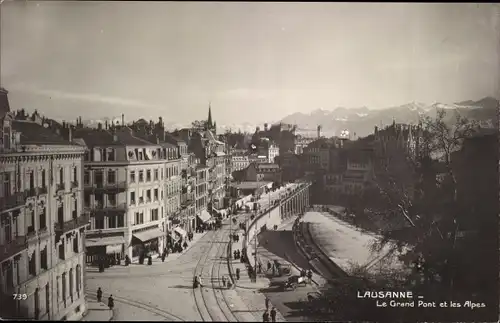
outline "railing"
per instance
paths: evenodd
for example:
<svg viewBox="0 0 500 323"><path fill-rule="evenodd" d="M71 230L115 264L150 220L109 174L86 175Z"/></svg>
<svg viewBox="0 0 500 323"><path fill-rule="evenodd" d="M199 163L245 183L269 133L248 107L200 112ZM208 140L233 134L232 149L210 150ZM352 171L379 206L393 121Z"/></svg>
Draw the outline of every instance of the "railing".
<svg viewBox="0 0 500 323"><path fill-rule="evenodd" d="M56 192L63 191L65 190L65 184L63 183L59 183L57 184L56 185Z"/></svg>
<svg viewBox="0 0 500 323"><path fill-rule="evenodd" d="M9 196L5 197L0 197L0 210L10 209L13 208L24 205L25 203L25 196L26 196L24 192L16 192Z"/></svg>
<svg viewBox="0 0 500 323"><path fill-rule="evenodd" d="M10 242L6 243L1 246L0 247L0 262L3 262L4 260L9 258L21 252L25 249L27 248L27 240L25 236L18 236L18 237Z"/></svg>
<svg viewBox="0 0 500 323"><path fill-rule="evenodd" d="M59 233L64 233L75 229L80 227L85 226L89 223L90 219L90 218L88 213L83 213L78 217L62 223L55 223L54 226L55 231Z"/></svg>
<svg viewBox="0 0 500 323"><path fill-rule="evenodd" d="M104 206L105 205L98 205L93 208L88 209L92 214L96 215L110 213L122 213L126 211L127 207L126 203L122 203L118 204L108 204Z"/></svg>
<svg viewBox="0 0 500 323"><path fill-rule="evenodd" d="M118 181L120 182L110 183L97 183L93 184L93 185L89 183L85 184L85 190L98 191L124 191L127 187L127 182L125 181Z"/></svg>
<svg viewBox="0 0 500 323"><path fill-rule="evenodd" d="M78 181L72 181L71 184L71 189L75 189L78 188L79 184Z"/></svg>

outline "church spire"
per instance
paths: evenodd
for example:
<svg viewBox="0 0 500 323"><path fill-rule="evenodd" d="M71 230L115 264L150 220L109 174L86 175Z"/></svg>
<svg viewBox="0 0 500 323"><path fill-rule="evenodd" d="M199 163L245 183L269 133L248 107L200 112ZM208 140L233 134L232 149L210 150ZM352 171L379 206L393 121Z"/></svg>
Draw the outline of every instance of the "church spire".
<svg viewBox="0 0 500 323"><path fill-rule="evenodd" d="M212 122L211 104L211 102L209 102L209 103L209 107L207 123L207 128L210 129L211 129L213 125Z"/></svg>

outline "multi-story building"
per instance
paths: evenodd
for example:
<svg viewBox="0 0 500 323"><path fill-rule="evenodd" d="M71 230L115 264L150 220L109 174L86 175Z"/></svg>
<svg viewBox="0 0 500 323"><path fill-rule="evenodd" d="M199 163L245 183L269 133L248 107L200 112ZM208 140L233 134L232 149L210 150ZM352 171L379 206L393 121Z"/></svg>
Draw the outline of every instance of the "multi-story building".
<svg viewBox="0 0 500 323"><path fill-rule="evenodd" d="M283 181L288 182L293 181L302 177L303 175L303 170L301 158L303 156L295 154L292 152L287 152L282 155L278 156L277 160L280 167L282 171Z"/></svg>
<svg viewBox="0 0 500 323"><path fill-rule="evenodd" d="M233 154L231 157L231 164L232 162L231 172L242 170L248 167L250 164L249 158L247 154Z"/></svg>
<svg viewBox="0 0 500 323"><path fill-rule="evenodd" d="M188 163L186 167L182 169L181 178L182 183L181 202L181 226L184 231L191 232L195 231L197 226L196 223L196 181L197 177L196 168L198 161L192 153L188 158Z"/></svg>
<svg viewBox="0 0 500 323"><path fill-rule="evenodd" d="M207 209L209 201L209 167L201 164L197 164L195 168L196 176L195 199L196 207L196 213L198 218L200 222L196 224L206 223L211 217Z"/></svg>
<svg viewBox="0 0 500 323"><path fill-rule="evenodd" d="M248 155L249 164L257 163L258 164L268 163L268 157L264 155L253 154L249 154L251 155Z"/></svg>
<svg viewBox="0 0 500 323"><path fill-rule="evenodd" d="M82 171L84 148L73 144L43 125L40 117L33 120L14 120L14 115L8 111L7 115L0 113L0 130L2 134L0 142L0 215L1 220L0 241L0 287L2 296L0 309L1 317L13 317L41 320L71 320L80 318L86 310L86 302L84 296L84 247L85 227L88 223L88 216L82 212ZM3 103L7 102L7 91L0 89Z"/></svg>
<svg viewBox="0 0 500 323"><path fill-rule="evenodd" d="M84 202L91 215L91 222L86 241L88 261L100 260L108 256L121 258L127 255L132 258L162 249L165 245L168 230L167 209L169 205L168 179L175 175L175 167L168 162L177 158L177 153L159 143L155 144L134 135L131 129L123 126L104 130L100 124L98 129L78 129L74 135L86 146L84 179L85 193Z"/></svg>
<svg viewBox="0 0 500 323"><path fill-rule="evenodd" d="M246 169L239 172L241 174L237 180L241 182L245 181L248 182L256 182L261 181L278 183L282 183L282 173L280 168L278 164L262 163L254 163L249 165Z"/></svg>
<svg viewBox="0 0 500 323"><path fill-rule="evenodd" d="M280 155L279 154L279 147L275 144L271 142L267 139L258 149L258 155L260 156L264 156L267 158L266 162L269 163L275 163L275 158Z"/></svg>

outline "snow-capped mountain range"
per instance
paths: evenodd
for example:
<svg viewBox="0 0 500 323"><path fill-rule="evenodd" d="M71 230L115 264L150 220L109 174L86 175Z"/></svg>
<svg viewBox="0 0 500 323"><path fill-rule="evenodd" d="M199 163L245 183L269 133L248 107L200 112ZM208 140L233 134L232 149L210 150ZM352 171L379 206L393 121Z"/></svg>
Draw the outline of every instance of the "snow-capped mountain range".
<svg viewBox="0 0 500 323"><path fill-rule="evenodd" d="M356 108L347 108L341 107L331 110L319 109L307 114L298 112L287 116L280 121L284 123L297 125L299 129L316 129L318 125L322 125L322 131L339 132L347 129L351 133L355 133L359 136L364 136L372 134L375 126L383 126L391 124L394 119L397 123L416 124L419 122L420 118L426 116L435 117L438 110L443 109L450 111L446 116L449 121L455 120L455 113L450 112L457 112L470 119L479 121L483 127L494 127L497 117L499 102L496 98L487 97L477 101L467 101L449 104L441 103L437 102L429 105L418 102L413 102L399 106L378 110L370 109L366 107Z"/></svg>

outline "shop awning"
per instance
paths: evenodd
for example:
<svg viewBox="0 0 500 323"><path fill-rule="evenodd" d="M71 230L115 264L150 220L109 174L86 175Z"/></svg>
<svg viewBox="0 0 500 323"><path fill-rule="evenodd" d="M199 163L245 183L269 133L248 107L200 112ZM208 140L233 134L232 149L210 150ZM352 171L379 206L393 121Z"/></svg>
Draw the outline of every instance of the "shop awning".
<svg viewBox="0 0 500 323"><path fill-rule="evenodd" d="M107 245L106 248L106 253L109 254L121 253L122 251L122 245L120 244L116 244L118 245Z"/></svg>
<svg viewBox="0 0 500 323"><path fill-rule="evenodd" d="M156 228L154 229L152 229L140 232L134 233L133 236L140 240L140 241L145 242L155 238L157 238L164 235L164 232L160 231L160 229Z"/></svg>
<svg viewBox="0 0 500 323"><path fill-rule="evenodd" d="M174 232L183 237L185 237L187 234L185 230L179 227L175 227L177 228L174 228Z"/></svg>
<svg viewBox="0 0 500 323"><path fill-rule="evenodd" d="M92 238L87 238L85 241L85 246L88 247L104 246L113 245L120 245L125 243L124 237L120 236L115 236L117 237L112 237Z"/></svg>
<svg viewBox="0 0 500 323"><path fill-rule="evenodd" d="M200 214L198 216L203 223L206 223L209 219L210 221L211 215L207 212L209 211L203 210L202 210Z"/></svg>

